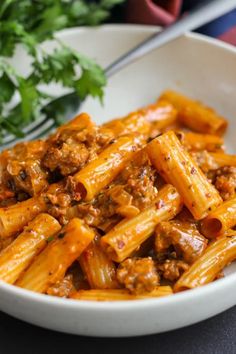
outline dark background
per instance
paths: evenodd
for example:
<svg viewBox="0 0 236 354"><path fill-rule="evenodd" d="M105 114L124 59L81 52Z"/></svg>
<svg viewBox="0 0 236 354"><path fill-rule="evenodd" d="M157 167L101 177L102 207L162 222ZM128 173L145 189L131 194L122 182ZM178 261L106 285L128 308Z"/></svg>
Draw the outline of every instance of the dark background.
<svg viewBox="0 0 236 354"><path fill-rule="evenodd" d="M39 328L22 322L0 312L0 353L3 354L49 354L71 354L134 354L227 354L232 354L236 353L236 307L233 308L223 313L208 320L195 325L167 333L149 336L126 338L98 338L75 336L59 333Z"/></svg>

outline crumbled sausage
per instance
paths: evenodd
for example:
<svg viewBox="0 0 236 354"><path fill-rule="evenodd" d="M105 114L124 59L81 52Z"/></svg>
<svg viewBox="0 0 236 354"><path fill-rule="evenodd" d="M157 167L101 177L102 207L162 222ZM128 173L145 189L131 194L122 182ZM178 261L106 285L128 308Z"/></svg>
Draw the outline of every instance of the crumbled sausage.
<svg viewBox="0 0 236 354"><path fill-rule="evenodd" d="M156 198L158 191L156 184L159 177L155 168L152 167L146 153L139 151L133 161L129 162L122 172L117 177L110 186L106 188L90 203L80 203L78 206L78 211L80 216L90 222L89 225L95 226L97 227L105 222L116 214L127 217L129 215L133 216L132 212L136 214L142 210L149 206L152 201Z"/></svg>
<svg viewBox="0 0 236 354"><path fill-rule="evenodd" d="M71 292L75 290L73 283L73 277L70 273L70 275L68 275L62 280L57 282L47 290L47 294L49 295L61 297L68 297L71 293Z"/></svg>
<svg viewBox="0 0 236 354"><path fill-rule="evenodd" d="M161 263L157 265L158 272L159 270L164 278L167 280L173 281L177 280L181 276L183 272L187 271L189 269L189 265L185 262L181 260L172 260L168 259L163 263Z"/></svg>
<svg viewBox="0 0 236 354"><path fill-rule="evenodd" d="M193 158L197 164L202 170L205 174L206 173L210 170L214 170L217 169L218 166L214 159L208 152L204 150L205 151L191 152L192 159Z"/></svg>
<svg viewBox="0 0 236 354"><path fill-rule="evenodd" d="M0 180L1 190L10 191L17 196L18 193L25 192L29 195L32 196L38 195L41 191L47 187L48 183L47 181L48 175L47 171L41 166L41 161L45 148L45 142L40 140L34 141L20 143L8 150L3 151L0 155L0 162L1 166L0 173ZM6 192L2 193L7 197Z"/></svg>
<svg viewBox="0 0 236 354"><path fill-rule="evenodd" d="M127 288L130 292L138 294L139 293L143 293L152 291L157 286L160 284L160 279L159 275L156 270L155 264L151 257L145 258L130 258L121 263L117 271L117 278L119 282Z"/></svg>
<svg viewBox="0 0 236 354"><path fill-rule="evenodd" d="M234 196L236 192L236 167L230 166L226 166L216 170L215 175L215 180L214 182L215 186L224 200L226 200Z"/></svg>
<svg viewBox="0 0 236 354"><path fill-rule="evenodd" d="M47 150L42 161L44 167L50 170L51 172L59 169L62 176L67 176L70 174L74 173L84 167L87 163L96 158L98 153L113 139L113 134L107 130L102 129L92 124L85 128L81 129L81 127L76 128L76 126L69 127L61 130L56 134L51 136L47 141Z"/></svg>
<svg viewBox="0 0 236 354"><path fill-rule="evenodd" d="M202 255L207 246L207 239L202 235L201 235L196 226L196 225L186 221L176 221L162 222L157 226L155 231L156 235L155 242L155 248L157 253L162 253L167 251L172 244L176 252L179 256L183 257L184 260L189 263L192 263Z"/></svg>

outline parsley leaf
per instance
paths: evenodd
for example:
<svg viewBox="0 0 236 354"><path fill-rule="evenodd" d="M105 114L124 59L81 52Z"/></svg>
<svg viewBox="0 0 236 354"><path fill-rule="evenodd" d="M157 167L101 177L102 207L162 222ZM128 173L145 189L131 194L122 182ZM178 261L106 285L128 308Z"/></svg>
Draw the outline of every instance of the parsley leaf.
<svg viewBox="0 0 236 354"><path fill-rule="evenodd" d="M47 84L54 82L71 89L83 100L89 95L96 97L102 102L103 94L103 89L106 84L105 74L99 65L85 56L62 44L50 54L44 52L39 45L44 40L53 38L55 31L69 27L81 25L96 25L107 19L113 6L120 4L126 0L100 0L94 1L75 0L0 0L0 139L9 133L19 137L24 137L23 129L31 122L37 119L42 111L45 98L50 98L39 89L38 85ZM32 72L29 77L21 77L9 63L8 58L13 56L17 45L22 45L31 57ZM62 122L63 111L56 103L54 112L46 112L48 117L53 118L57 124ZM19 104L9 110L9 103L14 95L19 98ZM77 67L81 68L78 74Z"/></svg>
<svg viewBox="0 0 236 354"><path fill-rule="evenodd" d="M11 80L8 75L4 72L0 79L0 90L1 94L0 97L0 106L1 108L4 103L8 103L11 99L14 93L15 89L14 83Z"/></svg>
<svg viewBox="0 0 236 354"><path fill-rule="evenodd" d="M54 239L54 238L55 237L51 236L47 238L46 241L48 243L52 242Z"/></svg>
<svg viewBox="0 0 236 354"><path fill-rule="evenodd" d="M25 123L27 123L31 121L35 110L39 102L40 98L40 96L36 88L33 83L28 80L22 80L21 78L19 88L18 87L21 98L21 109L22 117Z"/></svg>

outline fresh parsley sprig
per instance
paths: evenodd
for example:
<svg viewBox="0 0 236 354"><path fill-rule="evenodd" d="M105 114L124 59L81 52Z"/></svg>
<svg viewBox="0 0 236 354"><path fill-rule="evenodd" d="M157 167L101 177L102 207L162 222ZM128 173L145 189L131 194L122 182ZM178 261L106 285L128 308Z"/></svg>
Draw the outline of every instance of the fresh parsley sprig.
<svg viewBox="0 0 236 354"><path fill-rule="evenodd" d="M39 85L55 82L74 91L83 99L89 95L97 97L102 101L104 87L107 82L103 71L94 61L62 44L50 54L44 52L39 45L44 40L53 38L55 31L68 27L80 25L97 25L108 17L113 6L123 2L125 0L102 0L98 1L70 0L2 0L0 4L0 139L10 133L18 137L24 136L22 129L30 123L38 118L47 95L39 89ZM14 68L8 63L8 58L13 56L17 45L23 45L32 60L32 71L29 77L24 77L18 74ZM14 95L20 100L18 105L10 109L9 104ZM76 66L80 66L81 76L76 75ZM59 122L56 110L53 119Z"/></svg>

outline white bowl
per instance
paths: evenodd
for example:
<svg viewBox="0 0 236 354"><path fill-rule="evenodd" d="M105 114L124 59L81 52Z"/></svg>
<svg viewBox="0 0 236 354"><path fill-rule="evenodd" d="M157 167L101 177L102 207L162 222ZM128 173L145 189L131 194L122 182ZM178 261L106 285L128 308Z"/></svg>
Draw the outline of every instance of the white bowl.
<svg viewBox="0 0 236 354"><path fill-rule="evenodd" d="M126 302L93 302L62 299L34 293L0 282L0 310L26 321L47 328L74 334L98 336L130 336L157 333L174 329L189 325L208 318L221 312L236 304L236 265L231 265L226 272L227 276L201 288L188 291L164 298ZM234 135L236 124L234 117L236 113L236 49L218 41L194 34L189 34L152 53L124 70L109 80L103 108L96 101L89 99L83 104L82 109L92 114L97 123L126 113L131 110L155 100L162 90L169 88L177 89L214 107L229 119L230 125L227 135L227 141L229 148L236 150L236 142ZM64 31L59 35L62 40L76 49L88 54L96 59L104 66L108 65L114 59L150 34L158 29L154 27L109 25L93 29L72 29ZM21 65L21 70L27 69ZM18 57L18 62L23 62Z"/></svg>

